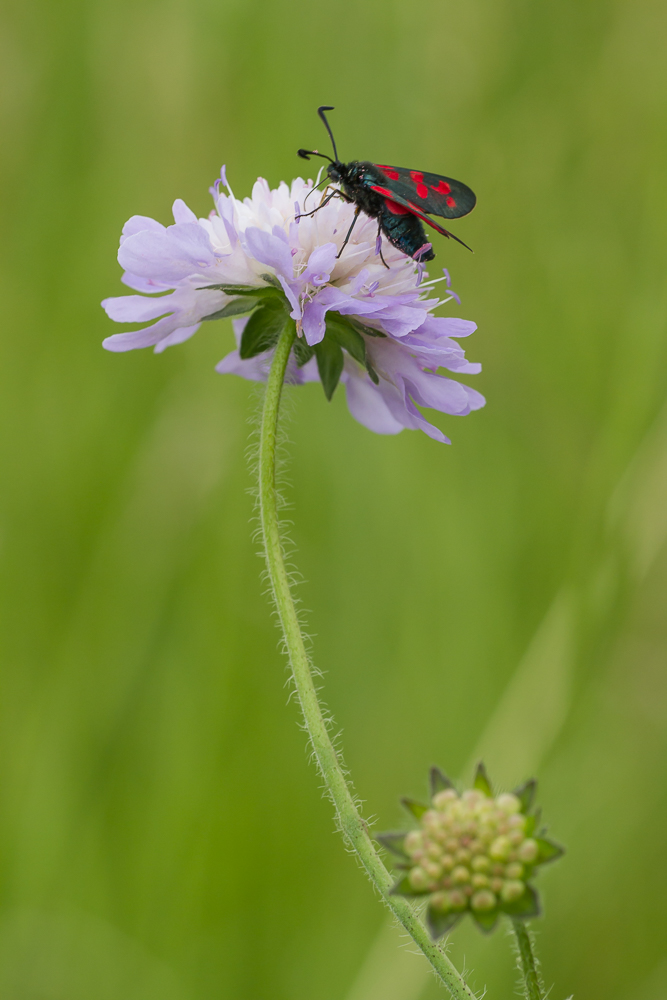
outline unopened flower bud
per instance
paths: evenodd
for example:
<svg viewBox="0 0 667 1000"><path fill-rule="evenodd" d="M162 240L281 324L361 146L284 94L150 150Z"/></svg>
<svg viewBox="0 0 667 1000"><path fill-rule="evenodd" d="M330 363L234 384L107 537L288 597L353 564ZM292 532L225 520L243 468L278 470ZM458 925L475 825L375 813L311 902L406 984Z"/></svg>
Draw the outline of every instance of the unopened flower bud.
<svg viewBox="0 0 667 1000"><path fill-rule="evenodd" d="M450 803L458 798L457 793L452 789L446 789L439 792L434 796L432 800L434 807L438 809L438 810L443 809Z"/></svg>
<svg viewBox="0 0 667 1000"><path fill-rule="evenodd" d="M501 897L504 902L511 903L521 898L524 894L526 888L525 883L519 880L508 880L503 884L501 891Z"/></svg>
<svg viewBox="0 0 667 1000"><path fill-rule="evenodd" d="M453 910L462 910L466 908L468 900L464 893L457 889L450 891L449 895L450 905Z"/></svg>
<svg viewBox="0 0 667 1000"><path fill-rule="evenodd" d="M508 793L500 794L496 799L496 804L498 808L508 815L519 813L521 806L520 800L514 794Z"/></svg>
<svg viewBox="0 0 667 1000"><path fill-rule="evenodd" d="M513 862L507 865L505 872L508 879L517 879L521 878L524 872L524 866L518 862Z"/></svg>
<svg viewBox="0 0 667 1000"><path fill-rule="evenodd" d="M411 869L408 877L411 887L416 891L423 891L428 887L430 879L422 867L417 866Z"/></svg>
<svg viewBox="0 0 667 1000"><path fill-rule="evenodd" d="M482 889L471 897L470 901L472 909L484 912L492 910L496 904L496 897L493 892L492 892L487 889Z"/></svg>
<svg viewBox="0 0 667 1000"><path fill-rule="evenodd" d="M451 903L450 894L445 891L440 891L433 894L431 898L431 906L441 912L445 913L453 908Z"/></svg>
<svg viewBox="0 0 667 1000"><path fill-rule="evenodd" d="M518 850L518 855L521 861L531 864L537 859L539 852L538 843L533 839L526 839Z"/></svg>
<svg viewBox="0 0 667 1000"><path fill-rule="evenodd" d="M452 870L452 878L455 882L460 884L468 882L470 879L470 872L465 866L459 865Z"/></svg>
<svg viewBox="0 0 667 1000"><path fill-rule="evenodd" d="M489 886L489 880L487 876L481 873L477 873L472 876L472 886L478 889L485 888Z"/></svg>
<svg viewBox="0 0 667 1000"><path fill-rule="evenodd" d="M512 845L506 836L499 836L491 844L489 852L490 856L495 860L502 861L506 860L511 850Z"/></svg>
<svg viewBox="0 0 667 1000"><path fill-rule="evenodd" d="M422 835L420 831L414 830L407 834L404 842L404 846L407 853L410 854L421 847L422 843Z"/></svg>
<svg viewBox="0 0 667 1000"><path fill-rule="evenodd" d="M479 872L488 872L491 867L491 862L487 855L483 854L478 854L472 860L471 865L474 871Z"/></svg>

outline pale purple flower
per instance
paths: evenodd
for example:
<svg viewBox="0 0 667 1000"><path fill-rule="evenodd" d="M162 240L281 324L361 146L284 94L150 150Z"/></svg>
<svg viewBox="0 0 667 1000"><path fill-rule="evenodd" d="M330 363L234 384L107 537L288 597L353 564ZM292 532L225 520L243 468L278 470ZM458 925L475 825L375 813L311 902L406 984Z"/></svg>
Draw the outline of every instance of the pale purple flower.
<svg viewBox="0 0 667 1000"><path fill-rule="evenodd" d="M468 363L456 338L467 336L477 328L471 321L432 316L440 301L418 286L425 268L382 239L381 247L388 269L376 251L377 222L361 214L342 257L336 258L354 213L354 206L335 198L313 216L300 214L317 205L315 193L303 208L313 182L300 179L272 190L262 178L255 183L251 197L241 200L220 191L226 180L224 169L211 190L215 207L207 219L198 219L179 198L173 205L174 225L166 227L149 218L134 215L123 229L118 259L125 271L122 281L140 294L105 299L103 305L111 319L129 324L157 320L141 329L108 337L103 344L111 352L151 346L158 352L193 335L202 321L222 310L234 297L204 286L222 284L267 287L267 275L282 287L299 335L312 347L325 337L327 312L353 318L381 336L363 335L369 362L380 380L376 385L365 368L346 353L342 378L351 412L362 424L379 433L396 433L405 428L420 428L440 442L449 440L425 419L417 406L429 407L445 413L463 415L484 405L484 398L473 389L436 373L441 367L457 373L475 374L481 366ZM272 351L243 361L235 350L216 367L255 380L265 379ZM319 380L315 357L300 369L291 359L287 378L294 383ZM238 340L247 319L233 321Z"/></svg>

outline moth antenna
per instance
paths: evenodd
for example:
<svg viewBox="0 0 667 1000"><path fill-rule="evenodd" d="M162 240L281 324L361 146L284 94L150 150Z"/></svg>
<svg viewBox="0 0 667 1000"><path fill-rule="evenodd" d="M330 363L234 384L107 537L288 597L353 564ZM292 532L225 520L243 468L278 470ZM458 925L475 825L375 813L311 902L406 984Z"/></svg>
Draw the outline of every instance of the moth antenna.
<svg viewBox="0 0 667 1000"><path fill-rule="evenodd" d="M320 106L318 109L318 113L325 125L331 140L333 148L335 162L339 162L336 146L333 134L324 112L330 110L334 110L334 108L330 106Z"/></svg>
<svg viewBox="0 0 667 1000"><path fill-rule="evenodd" d="M315 155L329 160L329 162L334 163L334 161L327 154L323 154L316 151L309 151L304 149L300 149L296 152L298 156L304 159L309 160L310 156Z"/></svg>

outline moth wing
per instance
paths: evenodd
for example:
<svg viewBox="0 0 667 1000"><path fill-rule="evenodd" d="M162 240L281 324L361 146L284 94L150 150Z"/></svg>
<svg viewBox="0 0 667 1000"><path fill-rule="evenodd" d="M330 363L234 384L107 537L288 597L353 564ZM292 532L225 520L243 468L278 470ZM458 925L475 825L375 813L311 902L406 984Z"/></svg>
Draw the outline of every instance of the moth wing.
<svg viewBox="0 0 667 1000"><path fill-rule="evenodd" d="M436 174L385 165L375 165L377 169L382 172L388 188L408 201L418 204L421 211L448 219L460 218L470 213L476 204L476 196L470 188L455 179Z"/></svg>
<svg viewBox="0 0 667 1000"><path fill-rule="evenodd" d="M370 184L370 189L383 196L388 201L390 209L392 203L404 210L416 216L439 233L460 243L468 249L470 249L466 244L452 233L443 228L426 215L422 209L409 200L398 193L395 189L375 184ZM401 214L400 210L395 214Z"/></svg>

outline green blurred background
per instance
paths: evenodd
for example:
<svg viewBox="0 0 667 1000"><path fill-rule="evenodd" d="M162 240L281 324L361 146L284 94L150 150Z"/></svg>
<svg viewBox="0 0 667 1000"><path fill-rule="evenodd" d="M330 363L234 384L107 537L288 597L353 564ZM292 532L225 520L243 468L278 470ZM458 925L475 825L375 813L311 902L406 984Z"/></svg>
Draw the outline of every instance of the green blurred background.
<svg viewBox="0 0 667 1000"><path fill-rule="evenodd" d="M489 398L486 409L465 419L441 419L454 447L439 446L417 432L379 438L352 421L340 392L330 406L314 384L290 394L293 532L315 651L355 784L379 830L400 824L399 794L423 794L429 764L465 777L478 753L505 788L535 772L552 834L569 854L540 878L545 907L538 943L553 999L658 1000L667 996L667 868L665 861L667 702L667 383L665 258L667 223L667 10L662 0L443 0L310 3L284 0L23 0L4 7L0 45L2 212L2 717L0 727L0 996L10 1000L429 1000L445 995L390 928L370 887L338 839L301 731L259 577L245 449L258 394L248 383L213 371L233 340L228 322L208 323L192 341L156 357L149 351L111 356L99 346L112 329L98 300L124 291L115 255L121 225L135 212L169 223L172 200L181 196L200 216L209 213L208 187L224 161L236 195L247 194L258 173L274 184L299 172L296 147L326 144L315 107L329 102L341 155L445 172L468 182L479 195L476 213L455 228L476 254L439 240L437 266L448 265L464 304L455 313L480 323L466 350L485 370L470 382ZM463 926L452 935L451 955L493 999L513 996L516 972L502 931L488 939Z"/></svg>

